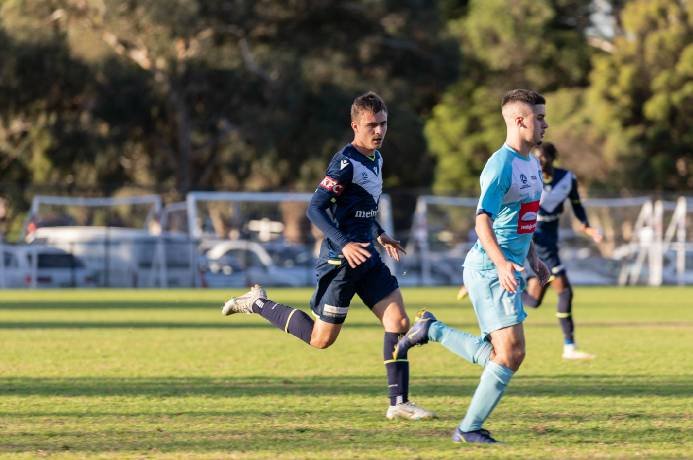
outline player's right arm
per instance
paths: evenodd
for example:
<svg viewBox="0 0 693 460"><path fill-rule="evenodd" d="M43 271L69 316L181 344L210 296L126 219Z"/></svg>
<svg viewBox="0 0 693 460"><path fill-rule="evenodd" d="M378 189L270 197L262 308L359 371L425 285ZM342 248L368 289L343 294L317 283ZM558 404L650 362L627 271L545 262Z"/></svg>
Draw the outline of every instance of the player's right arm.
<svg viewBox="0 0 693 460"><path fill-rule="evenodd" d="M501 287L511 293L516 292L518 286L515 276L515 271L523 271L522 267L511 262L506 259L497 241L493 228L493 221L490 215L484 212L477 214L475 228L480 242L489 257L493 262L497 270Z"/></svg>
<svg viewBox="0 0 693 460"><path fill-rule="evenodd" d="M515 270L520 271L524 268L507 260L500 247L493 229L493 222L500 211L504 197L511 185L511 166L506 164L498 157L492 157L485 166L480 178L481 192L477 212L475 227L480 243L496 267L502 288L512 293L517 291L517 281L515 277Z"/></svg>
<svg viewBox="0 0 693 460"><path fill-rule="evenodd" d="M337 200L351 181L353 173L353 167L349 161L336 158L331 162L325 177L318 186L312 197L307 210L307 216L312 223L317 226L330 241L339 246L347 262L352 268L366 261L371 255L367 248L371 243L350 242L346 236L334 223L327 211Z"/></svg>

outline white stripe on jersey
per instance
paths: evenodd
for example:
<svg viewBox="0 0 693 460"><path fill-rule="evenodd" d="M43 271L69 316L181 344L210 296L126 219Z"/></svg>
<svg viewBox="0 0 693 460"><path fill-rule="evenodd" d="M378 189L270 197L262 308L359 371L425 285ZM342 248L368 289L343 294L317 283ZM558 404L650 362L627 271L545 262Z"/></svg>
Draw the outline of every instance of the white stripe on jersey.
<svg viewBox="0 0 693 460"><path fill-rule="evenodd" d="M542 193L540 201L540 205L546 212L551 213L562 203L568 198L572 187L573 174L569 171L552 187L548 191L545 187Z"/></svg>
<svg viewBox="0 0 693 460"><path fill-rule="evenodd" d="M382 193L382 162L383 164L382 155L378 159L378 165L375 173L362 163L358 161L350 160L353 166L353 170L352 183L358 185L368 192L377 204Z"/></svg>

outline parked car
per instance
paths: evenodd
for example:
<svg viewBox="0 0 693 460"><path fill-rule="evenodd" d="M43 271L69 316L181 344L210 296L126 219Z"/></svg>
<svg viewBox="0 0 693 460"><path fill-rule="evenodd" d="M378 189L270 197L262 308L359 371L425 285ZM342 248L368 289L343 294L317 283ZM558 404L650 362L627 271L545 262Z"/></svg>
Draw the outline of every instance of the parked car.
<svg viewBox="0 0 693 460"><path fill-rule="evenodd" d="M196 285L198 276L196 264L198 255L196 244L185 235L172 233L154 235L143 229L91 226L70 226L66 227L40 227L32 233L31 238L34 243L48 245L64 249L80 258L91 269L95 271L98 285L108 287L156 287L162 285L161 280L165 278L167 287L179 287ZM166 264L162 270L162 260Z"/></svg>
<svg viewBox="0 0 693 460"><path fill-rule="evenodd" d="M20 257L15 246L3 245L3 264L0 268L0 288L4 288L25 287L28 274L25 267L20 266Z"/></svg>
<svg viewBox="0 0 693 460"><path fill-rule="evenodd" d="M95 273L86 267L83 261L74 255L56 247L39 245L29 245L25 246L4 246L4 258L5 264L2 270L6 287L38 287L42 288L63 287L92 287L96 284Z"/></svg>
<svg viewBox="0 0 693 460"><path fill-rule="evenodd" d="M207 287L239 287L248 286L256 283L268 286L308 286L313 284L313 267L310 258L306 259L301 251L295 253L302 255L296 259L291 259L288 254L291 250L280 251L275 248L271 249L276 256L276 261L267 249L258 243L245 240L231 240L217 243L206 252L202 262L203 278Z"/></svg>

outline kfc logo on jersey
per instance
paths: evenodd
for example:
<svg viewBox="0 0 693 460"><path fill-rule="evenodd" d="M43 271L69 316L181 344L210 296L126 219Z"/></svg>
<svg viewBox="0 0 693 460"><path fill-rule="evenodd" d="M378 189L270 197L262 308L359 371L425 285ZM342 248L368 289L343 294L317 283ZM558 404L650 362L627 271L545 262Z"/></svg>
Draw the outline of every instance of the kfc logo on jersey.
<svg viewBox="0 0 693 460"><path fill-rule="evenodd" d="M522 203L519 212L517 234L525 234L532 233L536 230L537 222L537 217L540 205L540 201L532 201L534 202Z"/></svg>
<svg viewBox="0 0 693 460"><path fill-rule="evenodd" d="M344 190L344 186L334 179L328 176L324 176L326 177L320 182L319 187L329 192L333 192L336 196L340 196Z"/></svg>

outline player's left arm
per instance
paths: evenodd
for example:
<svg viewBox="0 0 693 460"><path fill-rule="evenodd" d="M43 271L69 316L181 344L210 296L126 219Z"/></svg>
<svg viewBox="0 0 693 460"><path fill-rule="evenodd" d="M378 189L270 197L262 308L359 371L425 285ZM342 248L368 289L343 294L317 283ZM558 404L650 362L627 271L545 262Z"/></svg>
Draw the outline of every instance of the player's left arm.
<svg viewBox="0 0 693 460"><path fill-rule="evenodd" d="M599 230L590 226L585 208L582 205L578 190L577 178L573 175L571 183L571 188L569 196L574 215L582 224L581 230L591 238L594 242L598 243L602 241L603 237Z"/></svg>
<svg viewBox="0 0 693 460"><path fill-rule="evenodd" d="M399 240L396 240L388 235L387 234L379 223L374 219L374 224L377 242L382 245L389 256L393 258L395 261L399 262L400 258L399 251L406 255L406 252L401 245Z"/></svg>

